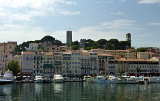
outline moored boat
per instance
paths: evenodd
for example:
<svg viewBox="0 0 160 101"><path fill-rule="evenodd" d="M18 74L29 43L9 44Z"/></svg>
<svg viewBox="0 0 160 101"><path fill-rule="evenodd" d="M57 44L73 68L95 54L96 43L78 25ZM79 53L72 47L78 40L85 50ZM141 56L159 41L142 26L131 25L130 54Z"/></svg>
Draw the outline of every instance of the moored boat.
<svg viewBox="0 0 160 101"><path fill-rule="evenodd" d="M136 78L134 77L136 76L121 76L117 83L120 84L136 84L137 82Z"/></svg>
<svg viewBox="0 0 160 101"><path fill-rule="evenodd" d="M160 83L160 77L150 77L147 79L149 83Z"/></svg>
<svg viewBox="0 0 160 101"><path fill-rule="evenodd" d="M36 76L35 77L34 82L37 83L43 83L43 79L44 81L43 76L39 75L38 75Z"/></svg>
<svg viewBox="0 0 160 101"><path fill-rule="evenodd" d="M94 77L90 76L84 76L83 81L88 82L93 82L94 81Z"/></svg>
<svg viewBox="0 0 160 101"><path fill-rule="evenodd" d="M53 78L53 82L58 83L63 83L64 81L64 77L63 76L59 74L55 74Z"/></svg>
<svg viewBox="0 0 160 101"><path fill-rule="evenodd" d="M110 77L109 75L107 79L109 83L114 84L119 83L117 82L121 79L115 76L110 75Z"/></svg>
<svg viewBox="0 0 160 101"><path fill-rule="evenodd" d="M108 81L105 76L96 76L93 81L93 82L98 83L107 83Z"/></svg>
<svg viewBox="0 0 160 101"><path fill-rule="evenodd" d="M15 80L15 78L12 72L10 71L8 71L4 73L5 74L1 76L0 79L0 84L4 84L13 83Z"/></svg>

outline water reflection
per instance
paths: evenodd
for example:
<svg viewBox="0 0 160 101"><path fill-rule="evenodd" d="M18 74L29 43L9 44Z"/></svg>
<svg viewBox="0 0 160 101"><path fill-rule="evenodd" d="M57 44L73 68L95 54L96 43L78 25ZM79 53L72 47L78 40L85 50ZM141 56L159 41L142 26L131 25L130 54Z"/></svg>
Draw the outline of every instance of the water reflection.
<svg viewBox="0 0 160 101"><path fill-rule="evenodd" d="M62 83L60 84L55 84L57 83L53 84L54 90L54 92L60 94L58 93L62 93L63 89L63 84Z"/></svg>
<svg viewBox="0 0 160 101"><path fill-rule="evenodd" d="M54 84L36 84L32 83L30 84L22 84L4 85L0 85L0 101L159 101L160 99L160 84L144 85L108 85L96 84L78 83L74 83Z"/></svg>

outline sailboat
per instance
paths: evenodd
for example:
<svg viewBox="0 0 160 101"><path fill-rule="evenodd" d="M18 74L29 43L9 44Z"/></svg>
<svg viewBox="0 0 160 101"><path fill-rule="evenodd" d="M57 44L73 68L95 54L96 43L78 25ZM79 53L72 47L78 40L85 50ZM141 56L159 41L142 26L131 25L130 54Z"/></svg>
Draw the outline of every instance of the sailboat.
<svg viewBox="0 0 160 101"><path fill-rule="evenodd" d="M12 72L10 71L8 71L3 74L5 75L1 75L0 78L0 84L4 84L13 83L15 80L15 78Z"/></svg>

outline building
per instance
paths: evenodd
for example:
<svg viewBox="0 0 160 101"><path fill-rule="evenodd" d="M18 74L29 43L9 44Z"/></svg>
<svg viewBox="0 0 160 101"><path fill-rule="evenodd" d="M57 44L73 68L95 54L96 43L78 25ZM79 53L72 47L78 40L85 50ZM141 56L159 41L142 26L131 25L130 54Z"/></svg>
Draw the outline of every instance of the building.
<svg viewBox="0 0 160 101"><path fill-rule="evenodd" d="M71 63L72 59L71 54L73 53L69 52L63 52L63 56L62 54L63 58L62 57L63 64L63 68L62 69L63 75L67 76L72 75L71 68Z"/></svg>
<svg viewBox="0 0 160 101"><path fill-rule="evenodd" d="M53 52L36 52L34 59L34 75L41 75L45 77L52 78L54 74L55 71L54 60Z"/></svg>
<svg viewBox="0 0 160 101"><path fill-rule="evenodd" d="M85 51L87 52L82 52L81 55L81 72L82 70L81 74L84 75L95 75L99 74L99 68L98 61L98 57L97 53L93 52L89 52Z"/></svg>
<svg viewBox="0 0 160 101"><path fill-rule="evenodd" d="M21 72L24 73L33 74L34 70L35 64L34 65L35 55L36 55L35 52L22 52L21 55Z"/></svg>
<svg viewBox="0 0 160 101"><path fill-rule="evenodd" d="M66 32L67 36L67 39L66 40L68 41L66 42L68 47L70 47L72 43L72 31L68 31Z"/></svg>
<svg viewBox="0 0 160 101"><path fill-rule="evenodd" d="M155 76L160 75L160 66L159 61L155 60L145 59L118 59L117 62L117 73L123 74L121 73L127 73L128 75L132 75L136 76L140 75L149 76Z"/></svg>
<svg viewBox="0 0 160 101"><path fill-rule="evenodd" d="M62 71L64 75L68 76L79 77L83 75L95 75L99 73L98 58L97 53L90 52L86 51L81 51L77 50L79 51L73 51L63 52L63 64Z"/></svg>
<svg viewBox="0 0 160 101"><path fill-rule="evenodd" d="M61 52L54 52L54 59L55 73L58 74L62 74L63 72L62 73L63 65L63 53Z"/></svg>
<svg viewBox="0 0 160 101"><path fill-rule="evenodd" d="M81 62L80 58L81 60L81 55L79 51L72 51L72 60L71 65L72 63L71 68L71 73L76 76L80 76L81 74Z"/></svg>
<svg viewBox="0 0 160 101"><path fill-rule="evenodd" d="M131 33L127 33L126 36L126 37L128 44L128 48L131 48Z"/></svg>
<svg viewBox="0 0 160 101"><path fill-rule="evenodd" d="M6 66L10 60L11 61L13 58L14 52L17 45L17 42L8 42L6 43L0 43L0 71L1 73L5 71L6 67Z"/></svg>
<svg viewBox="0 0 160 101"><path fill-rule="evenodd" d="M116 62L114 56L113 56L109 54L98 54L98 58L99 70L100 74L107 75L116 74L116 63L115 65Z"/></svg>
<svg viewBox="0 0 160 101"><path fill-rule="evenodd" d="M137 52L126 52L125 54L125 58L130 59L136 59L137 57Z"/></svg>
<svg viewBox="0 0 160 101"><path fill-rule="evenodd" d="M55 63L54 56L53 52L44 52L46 53L42 53L42 63L41 61L42 72L43 76L52 78L55 72Z"/></svg>
<svg viewBox="0 0 160 101"><path fill-rule="evenodd" d="M153 53L149 52L137 52L137 58L140 59L150 59L151 58Z"/></svg>
<svg viewBox="0 0 160 101"><path fill-rule="evenodd" d="M81 74L81 65L80 61L81 55L79 51L70 51L68 52L64 52L63 55L63 71L64 75L73 76L73 77L76 76L80 76Z"/></svg>
<svg viewBox="0 0 160 101"><path fill-rule="evenodd" d="M28 51L37 51L39 46L39 43L30 43L28 48L25 49Z"/></svg>

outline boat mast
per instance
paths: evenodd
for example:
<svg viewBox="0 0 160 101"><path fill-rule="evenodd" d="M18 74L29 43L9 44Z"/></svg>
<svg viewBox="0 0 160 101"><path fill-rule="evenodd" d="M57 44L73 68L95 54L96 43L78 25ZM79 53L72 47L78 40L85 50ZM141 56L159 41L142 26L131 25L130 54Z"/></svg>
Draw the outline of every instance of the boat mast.
<svg viewBox="0 0 160 101"><path fill-rule="evenodd" d="M5 52L6 54L5 49L5 41L3 44L3 66L1 74L3 75L5 70L6 64L6 57Z"/></svg>

